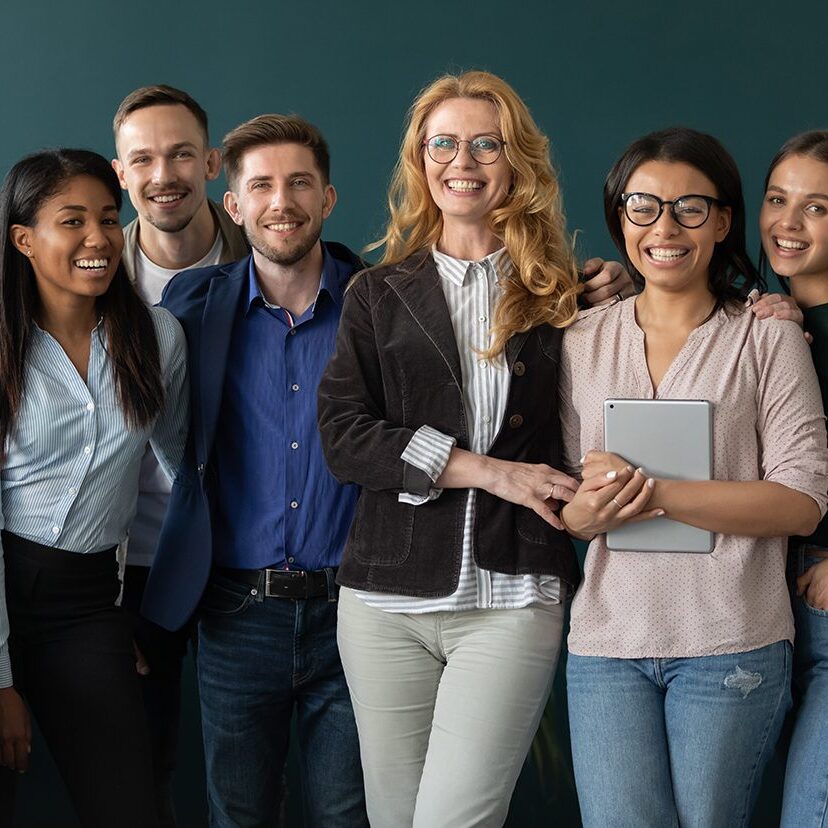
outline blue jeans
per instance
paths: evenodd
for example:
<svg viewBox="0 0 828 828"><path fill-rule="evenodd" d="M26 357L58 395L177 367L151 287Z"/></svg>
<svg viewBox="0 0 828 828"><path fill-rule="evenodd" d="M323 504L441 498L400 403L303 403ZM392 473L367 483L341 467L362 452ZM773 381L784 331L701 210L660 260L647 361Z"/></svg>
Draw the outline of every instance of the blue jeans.
<svg viewBox="0 0 828 828"><path fill-rule="evenodd" d="M793 604L796 627L794 658L794 698L796 706L796 717L787 761L781 825L785 828L821 828L828 825L828 612L810 607L803 597L796 596L794 588ZM792 574L798 575L822 559L807 557L807 548L798 548L791 551L791 562L795 568Z"/></svg>
<svg viewBox="0 0 828 828"><path fill-rule="evenodd" d="M790 703L791 646L783 641L753 651L705 657L662 659L619 659L569 655L567 681L572 747L576 782L584 827L635 828L670 826L709 828L747 826L764 768L772 754Z"/></svg>
<svg viewBox="0 0 828 828"><path fill-rule="evenodd" d="M265 596L262 582L257 589L213 572L200 607L198 671L206 765L210 825L214 828L251 828L277 825L292 715L296 709L305 824L322 828L347 828L367 826L357 730L336 643L337 590L330 572L329 596L298 600Z"/></svg>

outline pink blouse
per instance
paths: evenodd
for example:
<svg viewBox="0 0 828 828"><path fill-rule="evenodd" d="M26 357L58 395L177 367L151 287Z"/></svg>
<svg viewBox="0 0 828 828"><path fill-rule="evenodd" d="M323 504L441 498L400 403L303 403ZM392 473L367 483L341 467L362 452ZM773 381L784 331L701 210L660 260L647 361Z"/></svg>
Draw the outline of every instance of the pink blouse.
<svg viewBox="0 0 828 828"><path fill-rule="evenodd" d="M795 322L758 319L742 308L720 310L691 334L654 393L647 367L644 334L635 321L635 298L607 307L584 311L563 338L560 397L565 463L572 470L589 449L603 450L603 401L608 398L706 399L714 403L714 479L738 481L771 480L811 496L824 514L828 503L828 452L821 395L807 343ZM585 578L573 601L568 646L575 654L625 658L702 656L747 651L793 637L794 629L785 577L786 538L755 538L718 534L712 554L609 552L604 534L590 543L585 566Z"/></svg>

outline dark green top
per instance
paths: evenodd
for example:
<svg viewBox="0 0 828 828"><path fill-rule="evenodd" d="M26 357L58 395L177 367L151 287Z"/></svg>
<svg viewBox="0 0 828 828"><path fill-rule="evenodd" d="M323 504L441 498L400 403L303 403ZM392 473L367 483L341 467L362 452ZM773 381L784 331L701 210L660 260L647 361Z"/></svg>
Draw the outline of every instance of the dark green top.
<svg viewBox="0 0 828 828"><path fill-rule="evenodd" d="M812 354L821 390L824 407L828 413L828 304L823 304L811 308L803 309L804 317L804 329L813 336L813 342L811 346ZM828 513L812 535L804 539L808 543L828 547Z"/></svg>

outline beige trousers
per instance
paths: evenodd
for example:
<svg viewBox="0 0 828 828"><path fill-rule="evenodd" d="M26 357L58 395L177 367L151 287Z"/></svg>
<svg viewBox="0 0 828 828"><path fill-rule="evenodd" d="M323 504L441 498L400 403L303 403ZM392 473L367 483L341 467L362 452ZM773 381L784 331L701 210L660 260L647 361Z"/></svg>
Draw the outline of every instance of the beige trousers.
<svg viewBox="0 0 828 828"><path fill-rule="evenodd" d="M511 796L549 695L560 649L564 615L564 604L516 609L400 614L369 607L350 590L342 588L339 601L338 642L358 727L370 825L374 828L456 828L503 826Z"/></svg>

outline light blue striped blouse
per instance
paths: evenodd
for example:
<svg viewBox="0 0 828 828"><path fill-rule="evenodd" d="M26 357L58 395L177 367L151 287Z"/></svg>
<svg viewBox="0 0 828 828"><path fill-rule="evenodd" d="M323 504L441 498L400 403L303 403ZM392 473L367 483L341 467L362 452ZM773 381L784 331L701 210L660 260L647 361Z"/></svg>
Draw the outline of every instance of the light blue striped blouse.
<svg viewBox="0 0 828 828"><path fill-rule="evenodd" d="M0 528L38 543L77 553L95 553L122 542L135 512L140 462L149 439L169 476L173 477L182 459L189 419L185 337L178 321L165 309L149 308L158 340L166 399L164 410L152 425L142 430L129 430L119 405L101 323L91 337L87 382L83 381L56 338L35 326L28 349L25 394L0 477L1 505ZM8 647L9 628L4 579L0 583L0 688L13 684Z"/></svg>

